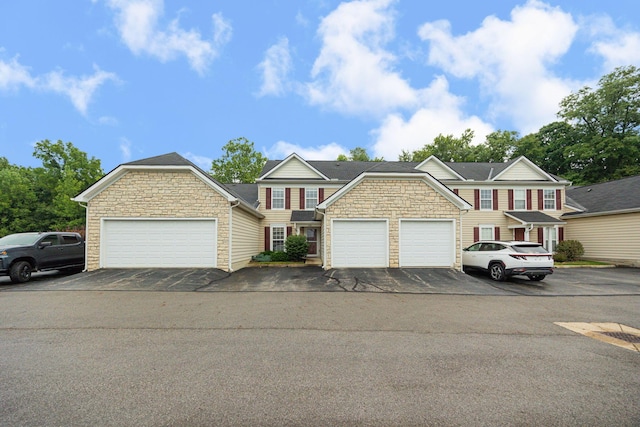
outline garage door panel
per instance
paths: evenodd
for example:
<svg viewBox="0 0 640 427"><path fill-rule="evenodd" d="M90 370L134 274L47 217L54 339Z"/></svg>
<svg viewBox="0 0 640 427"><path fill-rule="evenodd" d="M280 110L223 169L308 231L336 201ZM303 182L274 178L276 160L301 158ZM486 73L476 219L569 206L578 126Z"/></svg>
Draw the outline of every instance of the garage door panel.
<svg viewBox="0 0 640 427"><path fill-rule="evenodd" d="M400 224L400 265L403 267L453 267L455 255L454 250L455 244L454 225L454 221L419 221L403 220Z"/></svg>
<svg viewBox="0 0 640 427"><path fill-rule="evenodd" d="M206 220L105 220L103 224L101 266L107 268L182 267L216 267L217 243L215 218Z"/></svg>
<svg viewBox="0 0 640 427"><path fill-rule="evenodd" d="M388 267L388 262L387 240L388 230L387 224L385 220L364 221L360 221L334 220L332 224L332 266L337 268L348 267Z"/></svg>

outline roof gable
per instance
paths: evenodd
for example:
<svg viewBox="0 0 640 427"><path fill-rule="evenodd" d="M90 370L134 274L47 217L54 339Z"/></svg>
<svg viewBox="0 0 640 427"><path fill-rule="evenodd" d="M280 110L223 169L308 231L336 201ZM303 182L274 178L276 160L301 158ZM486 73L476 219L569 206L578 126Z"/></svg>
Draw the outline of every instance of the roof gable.
<svg viewBox="0 0 640 427"><path fill-rule="evenodd" d="M557 182L557 180L552 176L544 171L524 156L521 156L511 163L505 168L490 178L493 181L548 181Z"/></svg>
<svg viewBox="0 0 640 427"><path fill-rule="evenodd" d="M266 179L319 179L328 180L329 178L315 168L309 163L295 153L293 153L284 160L274 165L270 164L271 168L259 178L259 180Z"/></svg>
<svg viewBox="0 0 640 427"><path fill-rule="evenodd" d="M433 155L428 158L419 164L414 168L429 173L437 179L442 180L465 180L461 175L456 172L439 159Z"/></svg>

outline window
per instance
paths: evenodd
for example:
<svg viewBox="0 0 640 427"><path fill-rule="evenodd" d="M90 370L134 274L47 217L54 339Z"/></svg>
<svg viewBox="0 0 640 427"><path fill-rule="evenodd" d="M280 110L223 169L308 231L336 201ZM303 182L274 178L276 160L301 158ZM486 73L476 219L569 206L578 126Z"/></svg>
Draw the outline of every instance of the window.
<svg viewBox="0 0 640 427"><path fill-rule="evenodd" d="M64 246L65 245L70 245L79 243L79 242L76 236L69 236L65 235L63 236L62 237Z"/></svg>
<svg viewBox="0 0 640 427"><path fill-rule="evenodd" d="M544 192L544 210L554 210L556 209L555 190L549 190L545 189Z"/></svg>
<svg viewBox="0 0 640 427"><path fill-rule="evenodd" d="M492 210L493 208L492 191L491 189L481 189L480 192L480 209L483 210Z"/></svg>
<svg viewBox="0 0 640 427"><path fill-rule="evenodd" d="M557 229L554 227L544 227L544 242L542 242L545 249L550 252L555 252L557 244Z"/></svg>
<svg viewBox="0 0 640 427"><path fill-rule="evenodd" d="M313 209L317 206L318 202L318 189L316 188L306 188L305 191L305 209L309 210Z"/></svg>
<svg viewBox="0 0 640 427"><path fill-rule="evenodd" d="M271 247L273 251L285 251L285 226L271 226L271 232L272 242Z"/></svg>
<svg viewBox="0 0 640 427"><path fill-rule="evenodd" d="M480 240L494 240L494 233L495 227L492 225L480 225L479 228L479 234Z"/></svg>
<svg viewBox="0 0 640 427"><path fill-rule="evenodd" d="M514 199L514 209L517 210L525 210L527 209L526 202L526 190L522 189L516 189L513 191Z"/></svg>
<svg viewBox="0 0 640 427"><path fill-rule="evenodd" d="M272 198L271 205L272 209L284 209L285 207L285 189L283 188L273 188L272 191Z"/></svg>

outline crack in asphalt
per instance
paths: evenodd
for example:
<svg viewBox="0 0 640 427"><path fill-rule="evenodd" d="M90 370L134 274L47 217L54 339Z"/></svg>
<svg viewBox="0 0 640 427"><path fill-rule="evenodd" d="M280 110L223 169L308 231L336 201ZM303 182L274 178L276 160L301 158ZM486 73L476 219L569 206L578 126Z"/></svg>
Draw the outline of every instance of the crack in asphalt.
<svg viewBox="0 0 640 427"><path fill-rule="evenodd" d="M327 276L328 271L323 272L322 275L324 277L328 277L329 280L328 280L324 283L328 283L331 280L335 281L335 286L336 286L342 289L343 291L348 292L348 288L347 290L344 286L343 287L339 278L337 278L333 277L336 271L335 270L331 270L331 275Z"/></svg>

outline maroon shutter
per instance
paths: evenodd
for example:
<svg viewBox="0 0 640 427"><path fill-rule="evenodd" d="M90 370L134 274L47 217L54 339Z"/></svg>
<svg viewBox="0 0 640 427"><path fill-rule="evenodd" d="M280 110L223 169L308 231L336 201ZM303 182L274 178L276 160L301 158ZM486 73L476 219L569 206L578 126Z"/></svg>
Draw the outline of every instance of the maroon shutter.
<svg viewBox="0 0 640 427"><path fill-rule="evenodd" d="M531 189L527 189L526 192L526 209L528 210L532 210L532 191Z"/></svg>
<svg viewBox="0 0 640 427"><path fill-rule="evenodd" d="M562 208L562 201L561 197L562 193L560 189L557 189L556 192L556 208L557 210L561 210Z"/></svg>
<svg viewBox="0 0 640 427"><path fill-rule="evenodd" d="M292 226L288 226L286 231L287 233L287 237L291 236L293 231L293 230Z"/></svg>
<svg viewBox="0 0 640 427"><path fill-rule="evenodd" d="M272 190L271 188L266 188L266 204L265 208L268 210L272 209L271 208Z"/></svg>
<svg viewBox="0 0 640 427"><path fill-rule="evenodd" d="M480 190L478 189L474 189L474 208L475 210L479 210L480 208Z"/></svg>
<svg viewBox="0 0 640 427"><path fill-rule="evenodd" d="M479 227L474 227L473 232L474 238L474 242L477 242L479 239Z"/></svg>
<svg viewBox="0 0 640 427"><path fill-rule="evenodd" d="M455 188L457 189L453 189L454 194L459 195L459 189Z"/></svg>
<svg viewBox="0 0 640 427"><path fill-rule="evenodd" d="M496 240L500 240L500 227L497 227L497 225L494 229L494 239Z"/></svg>
<svg viewBox="0 0 640 427"><path fill-rule="evenodd" d="M538 210L543 210L544 208L544 199L543 190L538 189Z"/></svg>
<svg viewBox="0 0 640 427"><path fill-rule="evenodd" d="M498 210L498 191L499 190L495 189L493 191L493 210Z"/></svg>
<svg viewBox="0 0 640 427"><path fill-rule="evenodd" d="M271 227L268 226L264 227L264 243L265 251L269 251L270 249L270 228Z"/></svg>
<svg viewBox="0 0 640 427"><path fill-rule="evenodd" d="M318 193L319 203L322 203L324 200L324 188L319 188Z"/></svg>
<svg viewBox="0 0 640 427"><path fill-rule="evenodd" d="M300 188L299 195L300 193L300 209L303 210L305 209L305 188Z"/></svg>
<svg viewBox="0 0 640 427"><path fill-rule="evenodd" d="M514 191L511 189L509 189L508 192L508 210L513 210L514 208Z"/></svg>
<svg viewBox="0 0 640 427"><path fill-rule="evenodd" d="M291 209L290 203L291 197L291 189L289 188L285 188L285 209Z"/></svg>
<svg viewBox="0 0 640 427"><path fill-rule="evenodd" d="M560 242L564 241L564 227L559 227L558 230L558 238Z"/></svg>
<svg viewBox="0 0 640 427"><path fill-rule="evenodd" d="M544 232L542 227L538 228L538 243L544 244Z"/></svg>

